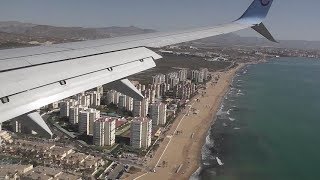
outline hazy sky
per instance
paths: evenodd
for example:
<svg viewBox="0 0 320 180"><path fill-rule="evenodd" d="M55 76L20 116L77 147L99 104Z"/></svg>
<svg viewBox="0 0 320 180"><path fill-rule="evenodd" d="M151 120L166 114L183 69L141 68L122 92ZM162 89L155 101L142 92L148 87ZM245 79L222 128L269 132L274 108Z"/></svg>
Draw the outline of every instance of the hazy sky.
<svg viewBox="0 0 320 180"><path fill-rule="evenodd" d="M101 27L112 26L128 26L132 25L145 28L150 28L162 31L181 29L199 26L215 25L226 22L229 22L239 17L250 4L253 0L1 0L0 13L0 21L18 21L52 25L65 26ZM277 39L320 40L319 30L320 30L320 0L275 0L265 24ZM250 30L246 30L240 35L256 35Z"/></svg>

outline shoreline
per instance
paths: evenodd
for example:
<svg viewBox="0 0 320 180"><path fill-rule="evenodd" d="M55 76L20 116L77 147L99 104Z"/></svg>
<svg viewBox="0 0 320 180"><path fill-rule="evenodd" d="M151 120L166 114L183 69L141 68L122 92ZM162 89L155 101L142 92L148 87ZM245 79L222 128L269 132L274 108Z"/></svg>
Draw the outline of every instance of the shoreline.
<svg viewBox="0 0 320 180"><path fill-rule="evenodd" d="M204 144L205 146L207 136L209 135L211 127L213 126L217 119L217 114L223 102L224 97L225 97L228 92L237 72L248 65L252 64L254 63L247 64L241 63L243 64L240 64L236 67L232 69L227 70L228 73L231 73L229 79L227 79L227 85L221 94L221 95L218 100L218 104L217 109L216 107L212 113L211 111L211 118L212 120L210 125L207 129L205 134L202 135L201 142L198 154L198 158L196 164L197 164L197 168L193 170L191 174L189 174L189 180L195 173L199 173L201 172L202 158L202 151Z"/></svg>
<svg viewBox="0 0 320 180"><path fill-rule="evenodd" d="M125 178L128 179L189 179L195 172L201 168L202 156L202 149L204 145L211 126L215 123L217 113L226 94L229 90L236 73L245 66L253 63L242 63L235 67L221 72L210 73L215 75L219 74L220 77L217 84L213 85L213 79L206 84L206 88L204 95L198 94L188 103L194 108L200 110L200 113L196 115L193 114L186 116L189 111L183 111L179 113L175 121L167 133L165 138L156 152L154 157L148 160L147 164L150 169L155 168L156 173L143 171L137 174L133 174ZM184 132L180 135L176 135L176 130ZM164 167L161 162L166 162ZM194 100L199 98L200 102Z"/></svg>

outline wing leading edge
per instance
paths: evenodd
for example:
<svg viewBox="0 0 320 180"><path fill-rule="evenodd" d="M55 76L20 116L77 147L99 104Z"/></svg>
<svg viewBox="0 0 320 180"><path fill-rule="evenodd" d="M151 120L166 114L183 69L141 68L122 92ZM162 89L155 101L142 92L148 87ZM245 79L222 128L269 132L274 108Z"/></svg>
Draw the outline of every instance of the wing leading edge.
<svg viewBox="0 0 320 180"><path fill-rule="evenodd" d="M20 48L0 51L0 111L2 114L0 117L0 123L7 120L26 114L45 105L110 82L119 81L111 84L113 86L121 86L124 92L140 99L142 95L124 78L131 75L151 68L155 66L154 60L162 57L147 48L149 47L158 47L190 41L232 32L251 27L271 41L276 41L262 23L263 20L267 15L273 0L254 0L253 2L241 17L237 20L228 24L213 27L201 28L176 32L166 33L154 33L124 37L69 43L48 46L25 48Z"/></svg>

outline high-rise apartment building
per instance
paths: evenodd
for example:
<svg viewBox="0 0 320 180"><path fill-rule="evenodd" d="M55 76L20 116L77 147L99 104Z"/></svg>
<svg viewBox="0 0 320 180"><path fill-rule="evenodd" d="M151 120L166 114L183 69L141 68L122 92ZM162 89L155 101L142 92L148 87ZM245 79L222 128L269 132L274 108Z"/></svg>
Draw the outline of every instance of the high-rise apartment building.
<svg viewBox="0 0 320 180"><path fill-rule="evenodd" d="M130 142L132 147L138 149L142 148L144 149L148 148L151 144L152 123L151 119L144 117L138 117L134 118L131 124L131 131Z"/></svg>

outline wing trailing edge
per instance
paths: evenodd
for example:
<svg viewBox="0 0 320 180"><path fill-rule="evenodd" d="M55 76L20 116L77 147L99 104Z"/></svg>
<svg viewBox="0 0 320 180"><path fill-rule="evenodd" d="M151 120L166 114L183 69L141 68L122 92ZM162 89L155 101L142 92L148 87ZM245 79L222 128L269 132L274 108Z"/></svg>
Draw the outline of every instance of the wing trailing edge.
<svg viewBox="0 0 320 180"><path fill-rule="evenodd" d="M107 88L108 87L121 93L131 97L137 100L138 100L142 101L144 97L138 89L127 79L123 79L121 80L112 82L108 84L107 83Z"/></svg>
<svg viewBox="0 0 320 180"><path fill-rule="evenodd" d="M270 41L277 43L278 43L278 40L277 42L268 30L263 23L260 23L260 24L253 26L252 29L253 29L260 34Z"/></svg>

